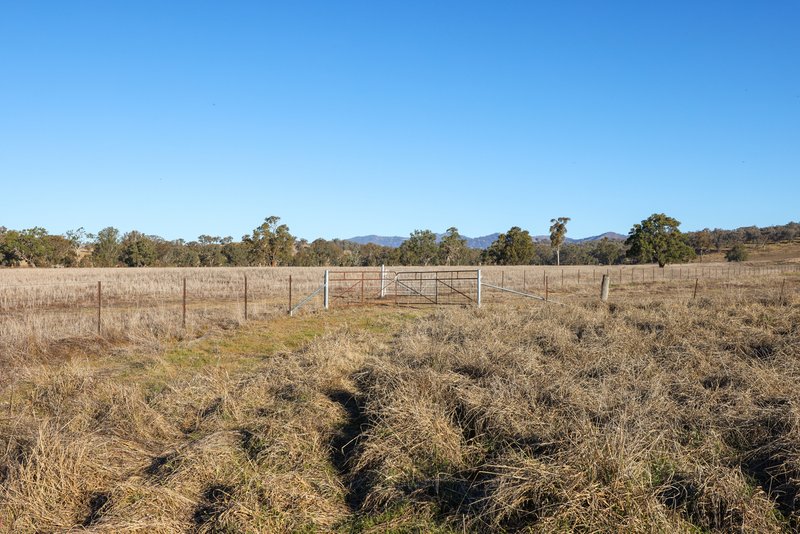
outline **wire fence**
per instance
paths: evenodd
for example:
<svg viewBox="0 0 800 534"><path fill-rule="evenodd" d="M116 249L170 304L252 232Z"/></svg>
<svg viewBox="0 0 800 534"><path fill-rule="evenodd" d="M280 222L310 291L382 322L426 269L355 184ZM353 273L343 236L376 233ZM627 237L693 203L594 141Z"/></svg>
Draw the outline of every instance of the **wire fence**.
<svg viewBox="0 0 800 534"><path fill-rule="evenodd" d="M484 302L514 299L514 294L498 288L502 288L534 295L548 301L579 302L599 299L601 282L604 275L610 278L612 300L627 298L670 300L681 300L712 297L732 300L765 297L788 298L795 293L800 279L800 264L750 265L718 265L669 265L663 268L656 266L635 266L593 267L577 266L487 270L483 275L484 284L496 286L484 292Z"/></svg>
<svg viewBox="0 0 800 534"><path fill-rule="evenodd" d="M178 335L182 331L211 324L228 324L251 320L262 320L287 314L298 301L318 289L323 279L324 268L207 269L95 270L42 270L38 272L0 271L0 346L9 339L19 341L27 336L52 338L93 335L129 335L133 332L147 332L152 335ZM594 267L588 266L481 266L484 287L483 302L490 303L525 298L503 289L539 296L546 301L577 302L599 299L600 282L604 274L611 278L611 300L624 298L689 299L713 296L733 299L762 298L790 299L800 284L800 264L787 263L766 265L694 264L687 265ZM303 313L323 307L323 296L319 293L302 309ZM393 273L419 272L419 268L393 268ZM350 272L376 274L376 269L351 268ZM425 270L447 272L451 267L432 267ZM416 306L435 305L435 302L413 301ZM333 298L332 306L343 305Z"/></svg>

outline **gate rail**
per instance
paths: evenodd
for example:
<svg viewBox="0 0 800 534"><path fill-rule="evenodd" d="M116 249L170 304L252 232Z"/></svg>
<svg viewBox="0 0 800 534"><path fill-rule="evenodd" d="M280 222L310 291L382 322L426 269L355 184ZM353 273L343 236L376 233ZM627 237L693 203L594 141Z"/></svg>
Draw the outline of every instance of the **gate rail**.
<svg viewBox="0 0 800 534"><path fill-rule="evenodd" d="M481 307L481 269L426 270L408 271L387 271L382 265L380 270L347 271L341 270L325 270L323 284L290 310L290 316L309 302L322 291L323 297L323 307L372 304L417 305L474 305Z"/></svg>
<svg viewBox="0 0 800 534"><path fill-rule="evenodd" d="M393 281L393 298L397 304L436 305L480 305L480 270L432 270L430 271L404 271L398 272Z"/></svg>

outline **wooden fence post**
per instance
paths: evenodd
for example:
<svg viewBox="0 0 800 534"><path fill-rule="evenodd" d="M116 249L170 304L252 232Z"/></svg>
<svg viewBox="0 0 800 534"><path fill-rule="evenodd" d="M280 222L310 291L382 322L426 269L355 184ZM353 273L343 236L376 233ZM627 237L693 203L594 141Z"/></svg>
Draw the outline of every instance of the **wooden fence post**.
<svg viewBox="0 0 800 534"><path fill-rule="evenodd" d="M544 278L545 294L545 302L549 301L548 300L548 280L546 274Z"/></svg>
<svg viewBox="0 0 800 534"><path fill-rule="evenodd" d="M780 304L784 304L784 287L785 289L786 278L783 278L781 286L779 298L779 302Z"/></svg>
<svg viewBox="0 0 800 534"><path fill-rule="evenodd" d="M600 297L601 301L606 302L608 299L610 280L610 276L605 273L602 277L601 286L601 290Z"/></svg>
<svg viewBox="0 0 800 534"><path fill-rule="evenodd" d="M700 278L696 278L696 282L694 287L693 298L694 299L696 299L698 289L699 279Z"/></svg>
<svg viewBox="0 0 800 534"><path fill-rule="evenodd" d="M248 282L246 274L244 277L244 320L247 321L248 319Z"/></svg>
<svg viewBox="0 0 800 534"><path fill-rule="evenodd" d="M289 295L288 314L291 315L292 307L292 276L290 273L289 278Z"/></svg>

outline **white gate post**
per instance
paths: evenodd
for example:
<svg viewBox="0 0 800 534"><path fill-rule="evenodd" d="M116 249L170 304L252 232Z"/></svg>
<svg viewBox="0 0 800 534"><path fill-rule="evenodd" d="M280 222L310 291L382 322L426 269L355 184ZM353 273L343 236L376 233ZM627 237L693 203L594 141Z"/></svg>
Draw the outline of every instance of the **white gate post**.
<svg viewBox="0 0 800 534"><path fill-rule="evenodd" d="M325 269L324 274L324 308L327 309L329 308L329 271Z"/></svg>
<svg viewBox="0 0 800 534"><path fill-rule="evenodd" d="M479 268L477 271L477 307L481 307L481 271Z"/></svg>
<svg viewBox="0 0 800 534"><path fill-rule="evenodd" d="M381 273L380 282L381 286L380 291L380 297L382 300L385 296L385 267L383 263L381 266Z"/></svg>

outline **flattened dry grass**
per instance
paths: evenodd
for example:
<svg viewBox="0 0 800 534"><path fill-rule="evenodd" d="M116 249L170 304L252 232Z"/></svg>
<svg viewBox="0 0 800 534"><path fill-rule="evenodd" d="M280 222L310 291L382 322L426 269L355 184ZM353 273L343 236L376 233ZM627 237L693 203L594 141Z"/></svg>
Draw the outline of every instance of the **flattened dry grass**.
<svg viewBox="0 0 800 534"><path fill-rule="evenodd" d="M198 532L370 532L659 531L780 532L800 529L800 388L800 303L792 293L785 300L701 297L695 300L626 299L609 304L587 302L556 306L524 301L433 311L352 308L210 332L200 339L165 343L149 351L135 348L55 362L14 363L17 379L0 401L0 531Z"/></svg>

